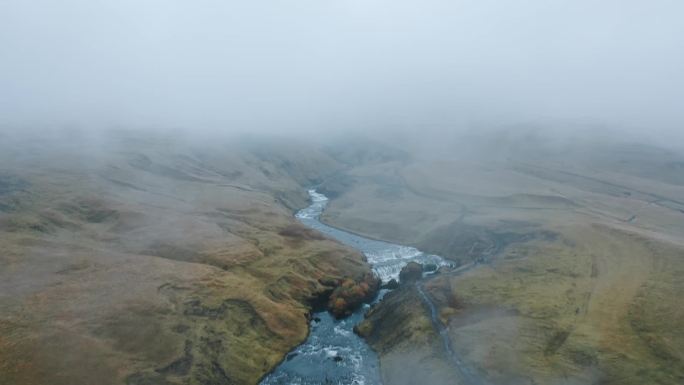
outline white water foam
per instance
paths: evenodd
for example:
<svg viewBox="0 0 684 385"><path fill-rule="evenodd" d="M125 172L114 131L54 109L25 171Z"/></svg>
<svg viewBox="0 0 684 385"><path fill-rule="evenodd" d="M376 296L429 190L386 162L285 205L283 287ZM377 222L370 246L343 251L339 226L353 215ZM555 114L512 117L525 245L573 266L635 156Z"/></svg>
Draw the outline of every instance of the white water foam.
<svg viewBox="0 0 684 385"><path fill-rule="evenodd" d="M385 242L372 240L326 226L317 221L330 200L326 196L313 189L308 191L312 204L308 207L299 211L296 215L298 219L327 234L342 240L343 242L361 249L366 257L373 270L384 283L393 279L398 280L400 271L407 263L412 261L423 264L431 264L437 267L452 265L438 256L426 254L413 247L393 244Z"/></svg>

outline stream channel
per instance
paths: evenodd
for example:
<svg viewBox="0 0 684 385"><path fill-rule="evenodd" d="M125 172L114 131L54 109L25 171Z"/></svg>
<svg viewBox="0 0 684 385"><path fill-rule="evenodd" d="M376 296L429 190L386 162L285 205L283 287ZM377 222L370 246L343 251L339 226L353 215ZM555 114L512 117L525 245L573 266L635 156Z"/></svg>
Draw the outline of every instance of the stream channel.
<svg viewBox="0 0 684 385"><path fill-rule="evenodd" d="M364 315L370 305L366 304L347 318L337 320L326 311L317 312L312 315L309 335L305 342L290 352L279 366L262 380L261 385L317 385L321 384L368 385L381 384L378 355L368 346L364 340L353 332L354 326L363 320ZM385 283L393 278L398 280L400 271L408 262L413 261L423 264L451 265L441 257L423 253L415 248L369 239L324 224L318 220L328 202L328 198L314 190L308 190L312 204L296 213L296 218L304 224L362 252L378 277ZM442 327L438 332L442 337L448 355L454 358L449 339ZM435 317L434 305L419 285L420 293ZM380 301L387 290L381 290L376 301ZM464 373L468 378L470 373ZM461 362L455 361L456 366Z"/></svg>

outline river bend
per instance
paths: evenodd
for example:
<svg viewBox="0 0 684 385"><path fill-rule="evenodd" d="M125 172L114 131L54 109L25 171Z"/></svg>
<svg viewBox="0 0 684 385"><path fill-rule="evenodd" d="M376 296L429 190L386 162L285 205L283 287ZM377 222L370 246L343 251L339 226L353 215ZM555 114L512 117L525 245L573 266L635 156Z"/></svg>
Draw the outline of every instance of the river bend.
<svg viewBox="0 0 684 385"><path fill-rule="evenodd" d="M363 316L369 305L366 305L345 319L337 320L326 311L313 313L308 337L305 342L290 352L282 363L261 381L261 385L317 385L321 384L368 385L381 384L378 358L375 352L358 336L353 331L354 326L363 320ZM411 260L423 264L448 265L441 257L423 253L415 248L369 239L343 231L321 223L319 219L328 202L328 198L314 190L309 190L312 205L297 212L296 218L304 224L362 252L375 273L385 282L398 278L401 268ZM424 296L430 307L435 308L428 297ZM445 346L451 355L450 345ZM381 292L379 298L385 293Z"/></svg>

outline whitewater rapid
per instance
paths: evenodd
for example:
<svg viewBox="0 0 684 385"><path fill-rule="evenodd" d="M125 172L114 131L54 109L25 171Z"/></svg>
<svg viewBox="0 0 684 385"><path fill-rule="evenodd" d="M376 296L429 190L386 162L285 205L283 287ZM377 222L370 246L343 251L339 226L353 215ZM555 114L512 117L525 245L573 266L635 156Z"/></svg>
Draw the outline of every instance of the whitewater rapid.
<svg viewBox="0 0 684 385"><path fill-rule="evenodd" d="M424 253L415 248L365 238L321 223L319 219L328 202L328 197L313 190L308 190L312 204L308 207L299 211L295 216L303 223L344 243L361 251L366 257L373 270L384 283L392 279L398 279L400 271L408 262L413 261L423 264L433 264L437 266L450 265L444 259L438 256Z"/></svg>

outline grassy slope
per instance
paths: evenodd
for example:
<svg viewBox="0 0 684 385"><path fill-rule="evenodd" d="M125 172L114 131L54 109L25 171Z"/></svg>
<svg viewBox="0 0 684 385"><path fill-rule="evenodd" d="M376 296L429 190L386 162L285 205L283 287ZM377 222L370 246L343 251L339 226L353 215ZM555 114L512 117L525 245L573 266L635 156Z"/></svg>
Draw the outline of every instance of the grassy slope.
<svg viewBox="0 0 684 385"><path fill-rule="evenodd" d="M180 383L199 384L254 383L307 335L309 301L325 289L317 279L361 275L369 269L358 253L304 229L292 218L291 211L308 203L303 187L340 168L339 162L320 152L299 150L295 145L261 142L257 140L195 145L179 140L117 134L95 141L64 144L64 138L3 139L0 163L0 376L2 384L117 384Z"/></svg>
<svg viewBox="0 0 684 385"><path fill-rule="evenodd" d="M684 198L680 175L672 170L680 164L676 155L639 146L600 148L587 147L576 150L511 154L486 161L470 158L436 157L359 167L349 172L348 183L330 186L338 195L323 218L334 225L374 237L416 246L467 263L494 245L499 251L489 264L458 277L445 274L427 283L427 288L440 304L443 321L449 324L453 346L491 382L509 385L539 383L673 384L684 380L684 319L679 299L684 291L680 278L684 268L684 215L679 204ZM421 349L414 344L383 351L383 361L400 367L395 358L402 352ZM392 338L386 332L371 342L382 352ZM405 314L418 320L425 315L417 303L414 311Z"/></svg>
<svg viewBox="0 0 684 385"><path fill-rule="evenodd" d="M374 306L366 316L365 320L356 329L381 356L381 374L385 383L406 385L419 383L432 384L440 384L453 383L453 379L458 375L443 354L442 342L433 331L433 325L414 285L409 284L388 294L384 297L382 306Z"/></svg>

